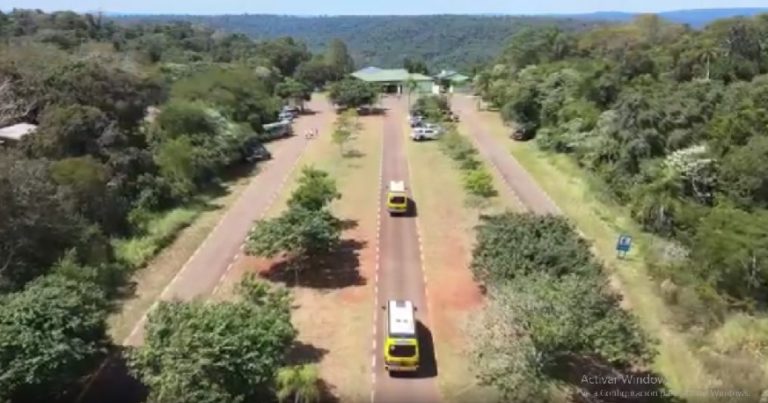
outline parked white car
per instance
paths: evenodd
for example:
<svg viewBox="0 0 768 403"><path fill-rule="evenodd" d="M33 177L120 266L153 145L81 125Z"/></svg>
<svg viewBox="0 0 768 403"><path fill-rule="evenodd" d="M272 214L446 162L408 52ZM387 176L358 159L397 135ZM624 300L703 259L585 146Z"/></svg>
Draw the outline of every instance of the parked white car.
<svg viewBox="0 0 768 403"><path fill-rule="evenodd" d="M433 127L418 127L413 129L411 133L411 138L415 141L430 140L437 139L440 134L439 128Z"/></svg>

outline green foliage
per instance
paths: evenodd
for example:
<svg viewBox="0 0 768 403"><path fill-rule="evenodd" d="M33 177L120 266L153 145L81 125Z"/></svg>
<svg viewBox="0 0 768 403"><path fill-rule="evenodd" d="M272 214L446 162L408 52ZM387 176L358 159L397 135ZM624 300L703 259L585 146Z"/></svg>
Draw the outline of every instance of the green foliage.
<svg viewBox="0 0 768 403"><path fill-rule="evenodd" d="M550 401L547 392L548 388L566 381L559 369L582 357L601 360L620 369L632 363L648 362L652 356L648 340L628 313L619 307L615 296L604 292L604 286L592 278L572 274L558 279L546 274L536 274L518 278L514 281L491 289L489 305L474 324L477 344L474 349L473 360L481 382L494 387L508 400ZM575 383L574 387L579 388L587 385Z"/></svg>
<svg viewBox="0 0 768 403"><path fill-rule="evenodd" d="M173 97L194 101L198 101L215 106L228 118L236 122L250 124L253 130L261 130L261 124L275 120L279 107L279 101L270 95L270 91L265 82L258 77L254 71L244 66L237 66L232 68L214 67L196 73L175 83L171 90Z"/></svg>
<svg viewBox="0 0 768 403"><path fill-rule="evenodd" d="M46 109L40 118L40 124L37 129L34 136L25 136L24 141L24 148L31 155L39 157L56 158L77 157L89 154L94 155L100 155L104 151L99 144L99 140L109 135L108 130L114 130L110 126L110 121L102 111L93 107L74 104L65 106L54 106Z"/></svg>
<svg viewBox="0 0 768 403"><path fill-rule="evenodd" d="M330 66L326 62L324 58L320 55L317 55L310 60L299 65L294 75L294 78L299 81L315 88L323 87L326 83L332 79L332 74Z"/></svg>
<svg viewBox="0 0 768 403"><path fill-rule="evenodd" d="M691 246L691 260L689 270L696 273L706 281L711 283L728 295L738 300L760 300L768 287L768 214L764 211L752 214L731 207L719 206L710 211L701 221Z"/></svg>
<svg viewBox="0 0 768 403"><path fill-rule="evenodd" d="M330 99L336 104L343 108L356 108L362 106L371 105L375 103L378 97L378 92L375 85L360 80L348 78L331 85L329 92Z"/></svg>
<svg viewBox="0 0 768 403"><path fill-rule="evenodd" d="M334 130L332 133L332 141L339 146L340 151L343 157L345 154L344 145L358 133L361 129L358 119L357 111L353 109L350 109L343 112L338 116L334 126Z"/></svg>
<svg viewBox="0 0 768 403"><path fill-rule="evenodd" d="M480 161L477 151L469 140L458 132L455 126L449 126L445 133L441 136L440 141L441 150L458 164L459 168L463 171L463 184L464 188L471 197L477 198L477 200L471 200L472 204L483 205L485 200L494 197L498 194L493 184L493 178L490 173Z"/></svg>
<svg viewBox="0 0 768 403"><path fill-rule="evenodd" d="M260 256L271 257L284 253L296 258L306 258L334 250L339 244L341 232L341 222L326 210L309 210L302 207L295 207L278 217L258 222L249 235L247 247L248 253Z"/></svg>
<svg viewBox="0 0 768 403"><path fill-rule="evenodd" d="M42 401L53 400L72 386L74 380L89 372L106 351L106 302L103 295L96 285L88 282L72 280L59 275L50 275L39 278L26 286L25 290L3 296L0 306L0 366L4 374L0 381L0 399L11 401Z"/></svg>
<svg viewBox="0 0 768 403"><path fill-rule="evenodd" d="M547 274L557 277L576 272L590 274L596 272L596 267L586 242L574 232L573 226L564 218L551 216L539 217L526 214L506 213L501 215L482 217L481 222L477 229L477 241L473 254L472 271L478 280L488 283L495 283L514 279L520 276Z"/></svg>
<svg viewBox="0 0 768 403"><path fill-rule="evenodd" d="M202 402L243 402L269 399L277 371L283 365L286 351L297 334L290 321L290 301L284 290L271 290L267 284L256 281L251 277L244 280L240 289L238 301L213 303L198 301L186 303L178 302L161 302L147 319L145 343L129 356L130 367L150 390L149 401Z"/></svg>
<svg viewBox="0 0 768 403"><path fill-rule="evenodd" d="M446 96L434 95L425 96L419 97L411 108L411 113L422 116L428 120L434 122L439 122L446 120L451 111L448 99Z"/></svg>
<svg viewBox="0 0 768 403"><path fill-rule="evenodd" d="M570 382L577 389L588 386L571 380L590 370L577 364L584 361L598 362L619 371L634 365L647 364L654 357L651 342L642 332L632 316L619 306L619 297L611 292L601 274L601 269L593 259L587 243L579 237L572 226L561 217L507 213L500 215L482 217L471 267L475 276L489 289L489 304L474 324L476 342L473 357L480 381L494 387L507 399L522 399L528 401L548 401L548 388Z"/></svg>
<svg viewBox="0 0 768 403"><path fill-rule="evenodd" d="M337 189L336 181L326 172L310 166L302 168L302 173L297 181L298 186L292 194L288 202L289 208L300 208L312 211L324 210L332 201L340 198L341 196Z"/></svg>
<svg viewBox="0 0 768 403"><path fill-rule="evenodd" d="M330 77L331 80L340 80L354 71L354 62L349 53L346 43L339 39L334 39L329 42L327 51L325 55L325 61L329 67Z"/></svg>
<svg viewBox="0 0 768 403"><path fill-rule="evenodd" d="M694 307L711 303L713 313L725 298L738 305L764 305L765 298L757 296L762 288L759 258L752 252L756 246L742 240L748 237L763 238L751 225L742 229L711 227L714 218L733 205L733 221L761 222L767 202L763 167L768 166L768 144L764 141L768 118L768 58L758 45L760 33L768 32L768 20L761 18L716 21L699 32L649 16L642 16L629 23L603 27L575 34L565 34L565 47L556 47L558 33L550 29L525 30L514 37L497 61L478 75L478 87L484 98L499 107L505 120L535 139L540 149L571 154L580 165L593 172L614 199L628 206L634 219L646 230L678 241L690 256L682 274L672 274L673 268L657 274L686 281L687 292L697 290ZM742 269L734 269L736 261L742 261ZM747 263L754 256L757 263ZM718 264L704 262L710 258Z"/></svg>
<svg viewBox="0 0 768 403"><path fill-rule="evenodd" d="M17 289L25 283L46 272L59 258L62 252L78 245L87 230L87 224L78 213L76 203L50 176L50 167L47 162L40 160L27 160L3 153L0 157L0 238L0 283L0 289Z"/></svg>
<svg viewBox="0 0 768 403"><path fill-rule="evenodd" d="M278 84L275 88L275 94L285 100L289 100L297 105L303 105L304 101L308 101L311 97L312 89L304 83L289 78L285 81Z"/></svg>
<svg viewBox="0 0 768 403"><path fill-rule="evenodd" d="M488 198L496 196L498 192L495 189L493 185L493 176L485 169L475 169L465 171L463 178L465 189L472 195L484 198Z"/></svg>
<svg viewBox="0 0 768 403"><path fill-rule="evenodd" d="M503 49L505 41L514 34L528 27L558 26L568 32L605 24L604 22L569 19L502 16L441 15L417 16L329 16L307 17L264 15L230 15L226 16L176 16L172 19L192 22L231 32L242 32L254 38L276 38L290 36L304 40L313 52L323 51L335 39L342 39L347 45L358 66L371 65L385 67L401 66L405 57L415 60L422 60L433 70L440 68L470 69L474 66L491 60ZM169 16L144 16L140 17L116 17L122 19L149 21L167 21Z"/></svg>
<svg viewBox="0 0 768 403"><path fill-rule="evenodd" d="M277 397L280 402L284 402L293 396L295 402L304 403L308 403L319 402L321 397L319 385L319 374L316 366L312 365L302 365L290 367L282 368L278 371L276 382L277 384Z"/></svg>
<svg viewBox="0 0 768 403"><path fill-rule="evenodd" d="M200 204L192 204L162 212L156 213L135 210L133 216L144 215L139 219L134 219L134 236L114 240L113 243L118 260L126 263L133 268L141 268L163 248L171 243L182 229L193 223L203 210L204 206Z"/></svg>
<svg viewBox="0 0 768 403"><path fill-rule="evenodd" d="M187 136L181 136L177 138L168 140L158 146L155 152L155 161L159 168L162 175L169 180L173 196L178 199L184 200L188 200L197 189L196 182L205 167L198 164L199 158L199 152Z"/></svg>
<svg viewBox="0 0 768 403"><path fill-rule="evenodd" d="M403 67L410 73L417 73L427 75L429 75L429 70L426 64L423 60L414 60L408 57L403 60Z"/></svg>

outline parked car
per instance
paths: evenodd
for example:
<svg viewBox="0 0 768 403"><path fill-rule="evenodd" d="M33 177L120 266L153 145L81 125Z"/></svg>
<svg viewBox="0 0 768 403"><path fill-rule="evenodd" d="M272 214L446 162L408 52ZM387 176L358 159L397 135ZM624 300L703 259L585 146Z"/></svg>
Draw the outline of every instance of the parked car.
<svg viewBox="0 0 768 403"><path fill-rule="evenodd" d="M442 133L443 129L441 125L433 123L429 123L425 122L419 127L426 129L434 130L435 131L439 133Z"/></svg>
<svg viewBox="0 0 768 403"><path fill-rule="evenodd" d="M524 128L517 128L511 133L510 138L516 141L526 141L531 139L532 137L532 130L527 130Z"/></svg>
<svg viewBox="0 0 768 403"><path fill-rule="evenodd" d="M430 140L438 138L441 132L438 128L417 127L412 130L411 137L414 141Z"/></svg>
<svg viewBox="0 0 768 403"><path fill-rule="evenodd" d="M422 116L418 115L410 115L409 118L410 127L414 128L417 127L421 126L424 122L424 118Z"/></svg>
<svg viewBox="0 0 768 403"><path fill-rule="evenodd" d="M286 105L285 107L284 105L281 111L282 112L289 112L294 114L295 115L299 115L301 111L297 106L291 105Z"/></svg>
<svg viewBox="0 0 768 403"><path fill-rule="evenodd" d="M263 161L270 160L272 156L265 146L259 142L256 142L250 145L248 153L245 158L246 161L250 163Z"/></svg>
<svg viewBox="0 0 768 403"><path fill-rule="evenodd" d="M289 112L283 111L285 112L281 112L278 116L278 120L280 121L284 121L291 122L295 119L296 115L291 112Z"/></svg>

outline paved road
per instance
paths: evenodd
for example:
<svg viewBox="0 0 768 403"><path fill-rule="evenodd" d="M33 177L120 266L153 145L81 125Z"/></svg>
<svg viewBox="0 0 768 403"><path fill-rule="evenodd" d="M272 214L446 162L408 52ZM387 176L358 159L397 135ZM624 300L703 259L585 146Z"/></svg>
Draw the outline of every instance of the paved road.
<svg viewBox="0 0 768 403"><path fill-rule="evenodd" d="M515 193L525 207L535 214L561 214L560 209L539 186L532 177L516 160L509 151L510 144L502 142L490 134L487 126L480 117L476 108L476 99L465 95L454 95L452 99L452 106L469 129L472 137L481 155L495 167L511 190Z"/></svg>
<svg viewBox="0 0 768 403"><path fill-rule="evenodd" d="M384 118L384 131L381 175L381 201L379 237L379 264L376 283L378 312L375 327L374 382L373 401L377 403L431 403L440 401L435 379L437 374L437 368L429 325L429 315L425 290L425 280L422 266L420 241L415 214L405 217L390 217L386 210L385 195L389 180L403 180L408 184L410 180L404 142L405 105L403 100L386 98L383 102L387 112ZM386 332L386 313L381 308L389 299L405 299L413 301L417 308L417 318L419 322L422 368L415 376L392 378L384 369L382 350ZM418 199L414 203L418 209Z"/></svg>
<svg viewBox="0 0 768 403"><path fill-rule="evenodd" d="M262 171L254 177L248 186L197 250L162 293L159 299L164 300L176 299L188 301L195 298L209 295L241 253L243 243L254 221L262 217L282 188L306 147L313 140L307 140L304 135L307 130L324 127L330 118L331 110L330 104L323 98L315 99L306 105L316 114L302 116L294 124L295 136L282 140L269 146L273 156L272 160L262 164ZM135 383L125 377L125 370L122 363L111 360L99 374L83 398L81 402L131 402L136 400L132 393L124 393L122 389L131 387L126 385ZM136 325L130 335L123 341L122 345L138 345L143 341L145 316Z"/></svg>

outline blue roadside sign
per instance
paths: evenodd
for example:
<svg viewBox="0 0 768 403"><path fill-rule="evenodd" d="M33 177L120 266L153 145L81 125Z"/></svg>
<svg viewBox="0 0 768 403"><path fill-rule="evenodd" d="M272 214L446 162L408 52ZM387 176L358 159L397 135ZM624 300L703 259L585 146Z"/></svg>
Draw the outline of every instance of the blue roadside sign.
<svg viewBox="0 0 768 403"><path fill-rule="evenodd" d="M630 251L632 242L632 237L626 234L623 234L619 236L616 247L617 252L620 257L624 257Z"/></svg>

